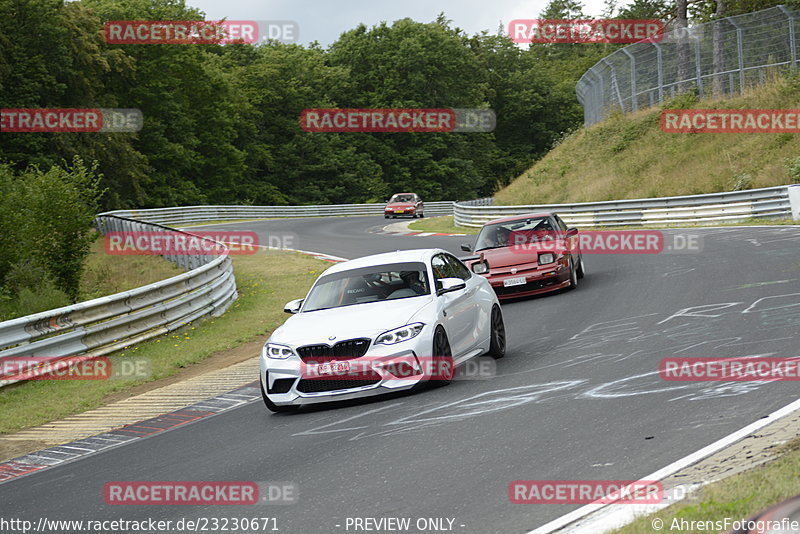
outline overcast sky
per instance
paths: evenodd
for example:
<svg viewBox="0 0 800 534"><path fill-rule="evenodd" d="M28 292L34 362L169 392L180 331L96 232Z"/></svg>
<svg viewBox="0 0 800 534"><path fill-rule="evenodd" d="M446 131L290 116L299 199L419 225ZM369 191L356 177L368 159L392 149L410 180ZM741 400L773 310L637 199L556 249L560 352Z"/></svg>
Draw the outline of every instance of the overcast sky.
<svg viewBox="0 0 800 534"><path fill-rule="evenodd" d="M207 20L216 20L224 18L231 20L290 20L299 23L299 43L306 44L315 40L326 47L337 39L340 34L363 22L369 26L385 21L389 22L408 17L420 22L432 22L441 11L458 27L471 34L486 30L495 33L501 21L506 28L510 20L537 18L547 5L548 0L312 0L187 0L188 4L205 11ZM585 13L589 16L599 16L603 9L603 0L585 0Z"/></svg>

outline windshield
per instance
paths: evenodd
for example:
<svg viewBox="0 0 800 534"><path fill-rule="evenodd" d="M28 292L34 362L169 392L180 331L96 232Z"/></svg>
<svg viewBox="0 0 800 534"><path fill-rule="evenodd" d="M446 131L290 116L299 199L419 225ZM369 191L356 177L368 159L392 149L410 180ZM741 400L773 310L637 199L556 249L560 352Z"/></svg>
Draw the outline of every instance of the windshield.
<svg viewBox="0 0 800 534"><path fill-rule="evenodd" d="M399 195L395 195L390 199L390 203L401 202L414 202L414 195L408 194L397 194Z"/></svg>
<svg viewBox="0 0 800 534"><path fill-rule="evenodd" d="M539 241L545 238L553 238L555 233L549 217L533 217L531 218L486 225L480 232L476 244L475 251L505 247L512 245L520 245Z"/></svg>
<svg viewBox="0 0 800 534"><path fill-rule="evenodd" d="M430 294L427 272L424 262L409 262L353 269L321 277L307 297L302 311L307 312L373 302L409 298Z"/></svg>

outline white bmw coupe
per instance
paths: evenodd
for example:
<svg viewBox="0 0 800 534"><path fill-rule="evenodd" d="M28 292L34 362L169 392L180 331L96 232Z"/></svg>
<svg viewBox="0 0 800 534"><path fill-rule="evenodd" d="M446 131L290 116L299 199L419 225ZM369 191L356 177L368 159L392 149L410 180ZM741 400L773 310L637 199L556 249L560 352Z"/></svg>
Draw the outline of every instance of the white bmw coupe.
<svg viewBox="0 0 800 534"><path fill-rule="evenodd" d="M336 264L325 271L316 281L305 298L286 303L285 311L294 315L274 332L262 349L260 379L264 402L270 410L277 412L294 410L305 404L343 400L407 389L432 381L446 384L453 378L456 366L485 353L497 359L504 356L506 343L504 322L497 296L486 279L473 273L456 257L442 249L425 249L378 254Z"/></svg>

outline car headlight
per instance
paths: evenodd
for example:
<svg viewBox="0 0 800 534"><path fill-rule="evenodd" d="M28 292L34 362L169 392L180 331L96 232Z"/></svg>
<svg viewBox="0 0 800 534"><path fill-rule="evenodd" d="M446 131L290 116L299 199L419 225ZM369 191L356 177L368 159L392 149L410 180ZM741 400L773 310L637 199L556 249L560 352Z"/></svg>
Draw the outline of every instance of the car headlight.
<svg viewBox="0 0 800 534"><path fill-rule="evenodd" d="M266 353L268 358L275 359L285 359L293 355L294 353L292 349L287 346L269 343L265 347Z"/></svg>
<svg viewBox="0 0 800 534"><path fill-rule="evenodd" d="M489 269L488 265L484 262L477 262L472 265L472 269L474 273L479 274L483 274L488 273Z"/></svg>
<svg viewBox="0 0 800 534"><path fill-rule="evenodd" d="M555 260L555 255L551 253L546 253L544 254L539 254L538 259L539 265L544 264L553 263Z"/></svg>
<svg viewBox="0 0 800 534"><path fill-rule="evenodd" d="M420 333L424 326L424 323L414 323L385 332L379 335L376 339L375 343L389 345L399 343L414 338Z"/></svg>

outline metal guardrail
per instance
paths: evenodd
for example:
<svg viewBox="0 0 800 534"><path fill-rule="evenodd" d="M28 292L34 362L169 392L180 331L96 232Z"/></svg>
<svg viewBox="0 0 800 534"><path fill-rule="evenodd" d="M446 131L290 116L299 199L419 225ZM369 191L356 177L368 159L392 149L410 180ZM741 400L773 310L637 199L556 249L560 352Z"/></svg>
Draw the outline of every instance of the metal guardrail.
<svg viewBox="0 0 800 534"><path fill-rule="evenodd" d="M569 204L499 206L487 204L489 199L456 203L454 207L454 221L458 226L479 227L489 221L507 216L537 212L557 212L568 225L579 227L612 226L629 226L659 224L732 222L756 218L790 218L800 221L800 185L793 185L724 193L698 195Z"/></svg>
<svg viewBox="0 0 800 534"><path fill-rule="evenodd" d="M337 216L370 215L382 216L385 204L367 204L321 205L299 206L245 206L211 205L135 210L121 210L108 212L104 215L113 215L164 224L188 224L207 221L245 219ZM450 215L453 210L453 201L424 202L424 212L425 216Z"/></svg>
<svg viewBox="0 0 800 534"><path fill-rule="evenodd" d="M782 68L796 68L799 60L797 25L800 20L800 11L781 5L754 12L720 19L688 28L676 28L666 33L660 42L643 41L626 46L601 59L581 77L576 86L577 97L584 108L584 123L588 125L601 121L615 110L628 112L662 103L680 93L695 89L700 97L712 95L739 94L750 86L763 84Z"/></svg>
<svg viewBox="0 0 800 534"><path fill-rule="evenodd" d="M0 387L19 381L1 373L3 360L37 357L36 362L49 362L52 370L67 367L81 361L98 357L179 328L205 315L220 316L238 296L231 258L227 255L165 255L166 259L184 268L187 272L165 280L124 292L0 323ZM109 232L136 232L160 230L181 232L155 223L139 221L108 214L99 214L96 220L97 229L104 235ZM35 369L25 375L36 376Z"/></svg>

